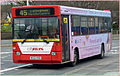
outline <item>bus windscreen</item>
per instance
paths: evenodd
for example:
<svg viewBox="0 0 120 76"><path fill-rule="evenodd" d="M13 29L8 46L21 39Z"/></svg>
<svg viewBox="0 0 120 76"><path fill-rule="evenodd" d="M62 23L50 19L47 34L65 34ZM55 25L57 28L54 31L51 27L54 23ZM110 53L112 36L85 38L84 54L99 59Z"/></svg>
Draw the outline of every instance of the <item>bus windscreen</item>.
<svg viewBox="0 0 120 76"><path fill-rule="evenodd" d="M59 29L59 19L56 17L42 17L38 18L15 18L14 21L14 39L59 39L59 35L60 37L59 32L60 34Z"/></svg>

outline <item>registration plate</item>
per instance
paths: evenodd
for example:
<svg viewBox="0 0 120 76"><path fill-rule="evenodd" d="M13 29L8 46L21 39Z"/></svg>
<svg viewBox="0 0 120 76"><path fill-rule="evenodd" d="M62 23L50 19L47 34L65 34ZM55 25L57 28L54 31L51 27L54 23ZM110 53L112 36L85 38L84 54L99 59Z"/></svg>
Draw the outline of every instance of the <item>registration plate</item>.
<svg viewBox="0 0 120 76"><path fill-rule="evenodd" d="M39 57L37 56L36 56L31 56L30 59L41 59L40 55Z"/></svg>

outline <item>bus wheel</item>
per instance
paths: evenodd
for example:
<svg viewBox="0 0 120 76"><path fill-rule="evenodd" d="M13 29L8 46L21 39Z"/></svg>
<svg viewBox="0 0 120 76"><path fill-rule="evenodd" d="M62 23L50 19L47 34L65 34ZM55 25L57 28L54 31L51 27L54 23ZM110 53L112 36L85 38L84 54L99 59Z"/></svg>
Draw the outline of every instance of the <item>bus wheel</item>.
<svg viewBox="0 0 120 76"><path fill-rule="evenodd" d="M74 53L74 61L70 63L70 67L71 65L72 67L76 65L78 61L78 55L76 51Z"/></svg>
<svg viewBox="0 0 120 76"><path fill-rule="evenodd" d="M101 48L101 52L98 56L99 59L103 59L105 55L105 51L104 53L105 49L104 51L104 45L102 45Z"/></svg>

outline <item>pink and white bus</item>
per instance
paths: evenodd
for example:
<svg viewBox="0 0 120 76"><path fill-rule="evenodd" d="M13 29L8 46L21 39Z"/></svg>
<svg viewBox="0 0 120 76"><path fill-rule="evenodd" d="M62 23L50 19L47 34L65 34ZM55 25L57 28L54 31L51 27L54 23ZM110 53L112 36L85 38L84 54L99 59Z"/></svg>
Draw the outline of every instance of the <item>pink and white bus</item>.
<svg viewBox="0 0 120 76"><path fill-rule="evenodd" d="M99 58L103 58L105 53L111 49L112 36L111 29L111 12L109 11L103 11L99 10L87 9L72 7L63 6L55 5L47 5L43 6L28 6L16 7L12 8L13 26L13 62L15 63L28 64L61 64L70 62L72 66L76 65L79 59L82 59L93 56L98 55Z"/></svg>

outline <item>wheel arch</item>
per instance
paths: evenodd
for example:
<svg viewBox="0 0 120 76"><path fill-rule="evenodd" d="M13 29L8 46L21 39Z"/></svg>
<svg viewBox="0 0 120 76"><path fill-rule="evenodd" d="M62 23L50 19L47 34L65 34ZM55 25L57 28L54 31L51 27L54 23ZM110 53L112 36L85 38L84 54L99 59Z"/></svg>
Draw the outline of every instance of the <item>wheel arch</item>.
<svg viewBox="0 0 120 76"><path fill-rule="evenodd" d="M78 47L75 47L74 52L77 52L78 60L79 58L79 51Z"/></svg>
<svg viewBox="0 0 120 76"><path fill-rule="evenodd" d="M102 50L102 46L105 54L105 44L106 43L102 42L101 47Z"/></svg>

